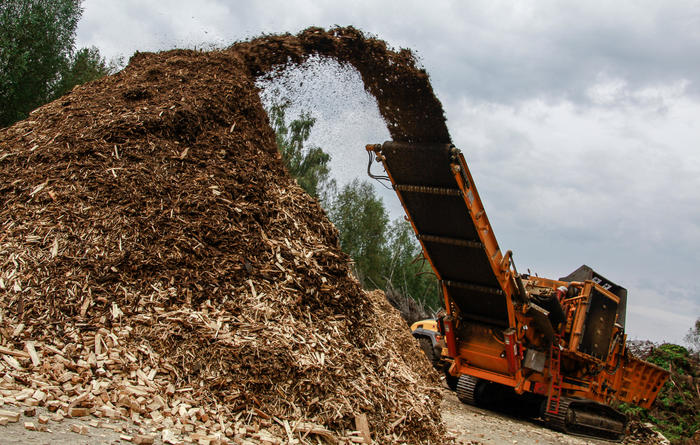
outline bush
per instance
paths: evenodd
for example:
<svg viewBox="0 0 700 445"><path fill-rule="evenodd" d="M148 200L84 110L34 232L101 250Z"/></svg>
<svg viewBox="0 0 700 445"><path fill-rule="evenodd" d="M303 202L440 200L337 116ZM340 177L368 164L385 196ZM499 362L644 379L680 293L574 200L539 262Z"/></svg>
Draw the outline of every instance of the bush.
<svg viewBox="0 0 700 445"><path fill-rule="evenodd" d="M696 355L691 354L685 347L679 345L666 343L661 345L655 345L647 342L641 345L631 345L633 350L643 359L670 371L671 376L659 393L653 406L649 410L623 403L617 407L632 419L654 424L674 445L691 444L691 438L700 427L700 395L698 391L699 363Z"/></svg>

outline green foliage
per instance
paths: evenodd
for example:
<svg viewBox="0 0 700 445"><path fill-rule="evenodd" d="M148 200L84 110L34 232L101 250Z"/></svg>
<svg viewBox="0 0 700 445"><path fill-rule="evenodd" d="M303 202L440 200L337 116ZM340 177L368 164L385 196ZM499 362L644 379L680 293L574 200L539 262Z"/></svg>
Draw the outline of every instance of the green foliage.
<svg viewBox="0 0 700 445"><path fill-rule="evenodd" d="M57 88L57 95L60 96L70 91L73 87L104 76L110 74L116 70L115 63L108 64L104 58L100 55L99 50L95 47L81 49L76 52L71 59L70 64L66 67L61 74L61 78Z"/></svg>
<svg viewBox="0 0 700 445"><path fill-rule="evenodd" d="M326 153L318 146L305 147L305 143L309 138L311 129L316 121L307 113L302 113L299 118L292 121L287 125L285 118L287 105L276 104L271 107L268 113L273 127L275 131L278 148L282 156L283 161L289 172L306 192L312 196L317 197L322 193L324 185L328 184L330 155Z"/></svg>
<svg viewBox="0 0 700 445"><path fill-rule="evenodd" d="M369 182L356 180L337 190L334 181L329 179L329 156L320 147L305 147L315 120L307 113L303 113L297 118L288 123L286 117L287 105L274 104L267 112L276 135L277 144L283 161L289 172L306 192L320 199L330 219L339 231L341 248L354 260L356 273L363 287L371 289L379 288L391 292L392 297L407 297L419 303L411 305L417 307L426 306L435 310L443 305L437 282L428 263L416 260L421 251L409 223L403 220L396 220L390 224L387 212L381 199Z"/></svg>
<svg viewBox="0 0 700 445"><path fill-rule="evenodd" d="M389 225L389 241L388 245L389 255L389 260L385 267L385 277L388 285L397 290L404 296L408 296L434 310L443 305L437 281L428 262L422 258L420 245L416 240L413 229L410 223L403 219L396 219Z"/></svg>
<svg viewBox="0 0 700 445"><path fill-rule="evenodd" d="M60 96L79 83L94 79L108 73L109 69L95 48L85 49L75 52L75 31L82 12L79 0L3 0L0 5L0 127L7 126L27 116L30 111Z"/></svg>
<svg viewBox="0 0 700 445"><path fill-rule="evenodd" d="M350 183L344 186L330 204L328 209L329 217L339 231L341 248L355 260L358 276L364 287L369 288L384 288L386 281L383 273L389 253L386 246L387 239L386 235L389 218L381 200L370 183L356 179Z"/></svg>
<svg viewBox="0 0 700 445"><path fill-rule="evenodd" d="M690 355L689 351L682 346L673 344L666 343L654 348L650 353L646 360L668 370L673 370L680 373L687 374L691 372Z"/></svg>
<svg viewBox="0 0 700 445"><path fill-rule="evenodd" d="M697 357L681 346L667 343L649 349L641 358L653 363L670 371L670 377L659 393L653 406L649 410L626 404L621 404L618 408L633 419L652 423L674 444L686 444L700 426L700 395L697 390L698 366Z"/></svg>
<svg viewBox="0 0 700 445"><path fill-rule="evenodd" d="M642 407L632 404L624 403L620 403L617 407L621 412L632 418L648 418L648 410Z"/></svg>

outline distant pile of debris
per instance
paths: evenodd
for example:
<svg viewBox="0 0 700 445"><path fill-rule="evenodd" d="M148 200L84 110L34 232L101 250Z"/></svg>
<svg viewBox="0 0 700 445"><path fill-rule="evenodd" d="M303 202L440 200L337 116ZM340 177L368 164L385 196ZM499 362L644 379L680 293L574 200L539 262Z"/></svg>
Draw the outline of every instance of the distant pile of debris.
<svg viewBox="0 0 700 445"><path fill-rule="evenodd" d="M380 293L365 293L349 273L346 256L340 251L337 232L319 207L288 175L278 158L274 136L254 84L255 78L284 62L298 62L316 52L355 65L379 103L393 137L398 140L449 140L442 111L424 71L417 69L409 51L392 52L379 40L368 38L350 27L331 30L310 29L297 36L272 36L237 44L224 51L204 52L179 50L134 56L123 72L74 89L70 94L33 112L28 119L0 131L0 353L0 384L6 404L49 406L56 417L87 414L131 419L146 430L166 430L177 436L201 430L220 439L266 435L283 439L313 437L328 441L355 442L368 432L379 442L440 442L445 435L438 410L440 398L430 367L398 314Z"/></svg>

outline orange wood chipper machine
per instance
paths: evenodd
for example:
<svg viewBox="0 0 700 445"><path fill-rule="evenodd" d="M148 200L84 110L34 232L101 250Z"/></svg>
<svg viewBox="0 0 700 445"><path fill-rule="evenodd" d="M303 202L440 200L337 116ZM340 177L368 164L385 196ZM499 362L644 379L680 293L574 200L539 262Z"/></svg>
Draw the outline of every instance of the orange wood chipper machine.
<svg viewBox="0 0 700 445"><path fill-rule="evenodd" d="M450 144L424 144L386 142L367 146L370 158L382 163L387 175L375 178L389 180L399 199L439 282L444 296L446 315L438 320L439 330L445 341L443 355L449 365L447 369L448 380L454 383L459 399L469 404L517 406L532 416L541 417L550 428L564 432L617 440L624 436L626 416L610 406L615 401L631 403L648 408L667 379L668 371L628 355L624 327L627 291L586 266L557 281L518 273L511 252L501 252L464 157L460 151Z"/></svg>

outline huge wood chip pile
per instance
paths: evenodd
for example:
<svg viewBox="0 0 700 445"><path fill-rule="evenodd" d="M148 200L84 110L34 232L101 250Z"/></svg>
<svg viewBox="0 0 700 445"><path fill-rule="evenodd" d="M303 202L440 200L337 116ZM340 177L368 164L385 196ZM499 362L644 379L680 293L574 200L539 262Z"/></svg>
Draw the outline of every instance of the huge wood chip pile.
<svg viewBox="0 0 700 445"><path fill-rule="evenodd" d="M380 293L364 293L348 272L346 256L339 249L337 233L316 202L295 185L278 159L274 136L253 81L286 61L299 62L315 52L357 65L370 91L374 91L395 140L449 140L439 102L434 97L425 73L417 69L409 51L391 52L382 41L366 38L352 27L327 31L312 28L296 36L272 36L237 44L226 50L210 52L178 50L155 54L138 53L122 72L74 89L70 94L33 112L28 119L0 131L0 399L5 405L48 406L56 418L85 415L131 419L147 431L167 431L172 444L195 436L250 443L367 441L368 432L376 442L440 442L445 435L438 410L440 399L431 370L402 321Z"/></svg>

